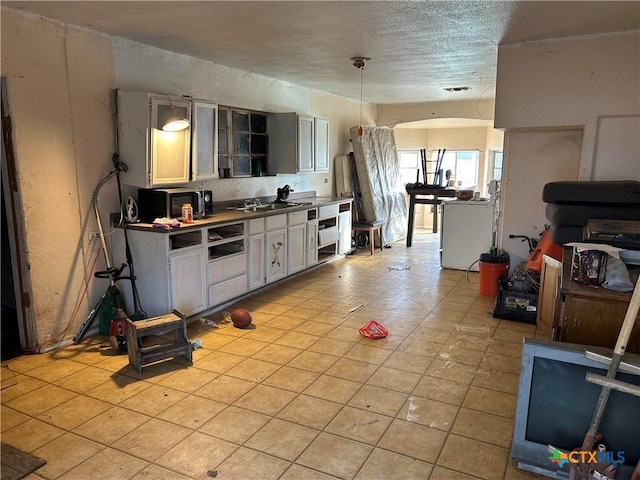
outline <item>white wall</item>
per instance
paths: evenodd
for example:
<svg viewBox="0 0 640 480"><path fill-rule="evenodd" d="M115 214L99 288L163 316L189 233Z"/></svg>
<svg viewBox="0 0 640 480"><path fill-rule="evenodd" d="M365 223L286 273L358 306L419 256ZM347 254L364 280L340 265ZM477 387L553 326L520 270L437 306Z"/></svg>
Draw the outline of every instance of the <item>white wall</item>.
<svg viewBox="0 0 640 480"><path fill-rule="evenodd" d="M400 125L394 128L397 148L402 150L426 148L429 159L433 152L443 148L450 150L480 150L479 160L478 189L483 196L487 195L486 182L487 156L489 149L502 150L503 132L487 127L443 128L404 128ZM427 205L416 205L416 225L430 228L432 224L432 207Z"/></svg>
<svg viewBox="0 0 640 480"><path fill-rule="evenodd" d="M378 117L376 122L378 126L394 126L398 124L424 120L454 118L477 119L492 120L494 117L494 99L484 99L476 101L465 101L455 100L455 94L452 94L452 100L447 102L431 102L416 104L379 105L377 113Z"/></svg>
<svg viewBox="0 0 640 480"><path fill-rule="evenodd" d="M88 198L99 182L113 167L111 159L114 148L110 94L116 88L195 96L226 105L269 111L292 111L326 117L330 120L330 157L351 151L348 128L359 123L360 103L284 82L228 68L123 39L111 37L2 7L2 74L7 80L9 102L14 127L14 141L25 238L23 247L28 261L24 272L31 287L31 306L26 320L36 331L31 344L44 344L48 339L69 338L75 334L88 312L108 286L107 280L92 279L92 262L99 242L88 243L86 234L97 229L93 212L89 210ZM332 195L333 171L328 174L287 175L268 177L216 180L199 186L213 188L215 201L275 194L278 187L288 183L298 191L317 191L319 195ZM119 208L113 179L101 191L99 204L103 217ZM375 106L364 104L363 122L373 124L377 114ZM84 279L93 280L86 299L82 297ZM95 268L104 269L104 261L100 258ZM81 304L74 318L75 304Z"/></svg>
<svg viewBox="0 0 640 480"><path fill-rule="evenodd" d="M509 252L512 268L529 258L528 245L519 239L508 239L509 234L524 235L538 239L548 221L544 215L545 205L541 196L542 188L546 183L554 181L575 180L578 174L582 140L582 130L533 130L531 131L511 131L506 137L504 155L518 162L505 162L503 173L501 200L501 216L500 220L502 241L501 248Z"/></svg>
<svg viewBox="0 0 640 480"><path fill-rule="evenodd" d="M608 129L610 123L601 121L605 116L617 119L632 118L622 124L635 125L640 114L640 33L634 32L549 40L499 46L496 95L495 126L505 130L505 180L503 187L502 236L499 243L516 259L529 257L524 244L513 245L507 238L510 233L537 236L540 232L535 229L546 222L541 194L545 183L557 180L587 180L598 179L594 171L616 172L618 177L640 179L640 160L637 156L640 133L638 128ZM622 157L610 157L611 148L600 154L597 145L615 145L626 154Z"/></svg>

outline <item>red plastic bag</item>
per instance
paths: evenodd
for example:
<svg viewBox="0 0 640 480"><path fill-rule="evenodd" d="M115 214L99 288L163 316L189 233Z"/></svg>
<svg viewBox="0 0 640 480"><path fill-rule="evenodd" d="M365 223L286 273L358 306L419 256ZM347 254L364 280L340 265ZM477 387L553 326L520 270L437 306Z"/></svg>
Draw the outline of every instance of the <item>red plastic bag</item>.
<svg viewBox="0 0 640 480"><path fill-rule="evenodd" d="M359 329L359 333L364 336L368 338L373 339L383 338L388 335L388 331L381 325L375 321L371 320L363 327Z"/></svg>

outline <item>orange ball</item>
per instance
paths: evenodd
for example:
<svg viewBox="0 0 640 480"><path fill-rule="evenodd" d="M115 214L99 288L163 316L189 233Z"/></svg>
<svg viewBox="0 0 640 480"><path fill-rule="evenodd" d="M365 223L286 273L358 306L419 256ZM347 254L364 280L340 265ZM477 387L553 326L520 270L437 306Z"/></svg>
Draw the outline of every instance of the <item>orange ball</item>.
<svg viewBox="0 0 640 480"><path fill-rule="evenodd" d="M238 308L231 312L231 318L233 325L237 328L244 328L251 324L252 320L251 313L247 310L242 308Z"/></svg>

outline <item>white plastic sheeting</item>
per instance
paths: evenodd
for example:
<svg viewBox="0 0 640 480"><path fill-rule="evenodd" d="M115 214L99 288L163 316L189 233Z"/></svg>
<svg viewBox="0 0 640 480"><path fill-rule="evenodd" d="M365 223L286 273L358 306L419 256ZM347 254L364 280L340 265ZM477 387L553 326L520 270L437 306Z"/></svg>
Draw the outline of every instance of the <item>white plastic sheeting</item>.
<svg viewBox="0 0 640 480"><path fill-rule="evenodd" d="M364 216L366 221L384 221L382 232L383 244L388 244L407 236L407 206L404 188L401 181L394 134L392 128L382 127L362 127L362 136L358 135L358 126L350 128L351 140L353 145L356 169L361 197Z"/></svg>

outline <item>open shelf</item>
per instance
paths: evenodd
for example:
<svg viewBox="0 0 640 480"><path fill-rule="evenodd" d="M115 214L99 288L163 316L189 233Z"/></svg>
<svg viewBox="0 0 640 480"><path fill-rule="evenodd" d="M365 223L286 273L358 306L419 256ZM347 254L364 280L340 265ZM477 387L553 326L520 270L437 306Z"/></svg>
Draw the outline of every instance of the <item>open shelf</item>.
<svg viewBox="0 0 640 480"><path fill-rule="evenodd" d="M238 240L232 241L215 245L208 246L208 259L211 260L238 253L244 252L245 246L244 238Z"/></svg>
<svg viewBox="0 0 640 480"><path fill-rule="evenodd" d="M202 244L202 235L200 230L195 231L191 231L182 233L172 234L169 237L169 250L176 250L190 247L200 245Z"/></svg>
<svg viewBox="0 0 640 480"><path fill-rule="evenodd" d="M207 229L208 251L208 259L213 260L232 255L244 252L246 247L245 240L245 226L244 222L237 222L218 226Z"/></svg>
<svg viewBox="0 0 640 480"><path fill-rule="evenodd" d="M318 249L318 261L321 262L321 261L326 259L337 255L337 243L333 243L322 247Z"/></svg>
<svg viewBox="0 0 640 480"><path fill-rule="evenodd" d="M240 237L243 237L245 232L244 229L244 222L236 223L218 226L214 228L209 228L207 231L207 238L209 243L223 242L229 239Z"/></svg>

